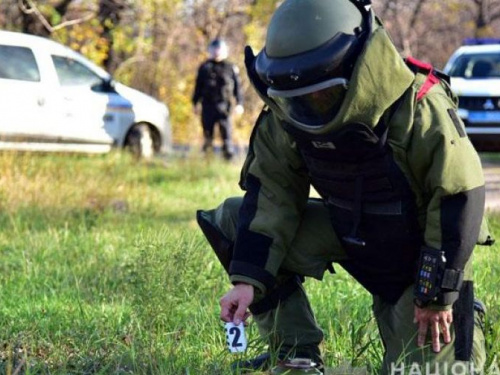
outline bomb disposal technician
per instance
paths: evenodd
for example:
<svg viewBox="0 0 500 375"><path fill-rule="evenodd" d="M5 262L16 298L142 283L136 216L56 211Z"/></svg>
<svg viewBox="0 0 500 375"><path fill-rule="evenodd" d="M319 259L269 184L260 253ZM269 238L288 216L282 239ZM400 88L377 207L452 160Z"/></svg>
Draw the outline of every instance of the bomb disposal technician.
<svg viewBox="0 0 500 375"><path fill-rule="evenodd" d="M334 262L346 269L373 297L373 310L385 350L381 373L412 366L444 375L457 362L479 370L485 361L484 335L481 328L482 304L474 298L471 256L476 243L492 243L483 224L485 189L480 159L472 146L456 113L456 101L444 76L429 65L412 58L401 58L386 31L366 0L285 0L272 17L263 50L255 56L247 46L245 59L249 78L266 105L255 125L240 184L245 193L244 198L229 198L214 210L198 211L198 223L229 274L233 286L220 300L222 320L238 323L247 317L249 309L262 335L270 339L269 352L252 360L236 363L239 367L260 368L270 365L270 353L278 353L278 357L307 357L322 366L320 348L324 335L316 322L302 285L305 276L321 279ZM311 185L322 199L309 199ZM330 299L335 302L335 289Z"/></svg>

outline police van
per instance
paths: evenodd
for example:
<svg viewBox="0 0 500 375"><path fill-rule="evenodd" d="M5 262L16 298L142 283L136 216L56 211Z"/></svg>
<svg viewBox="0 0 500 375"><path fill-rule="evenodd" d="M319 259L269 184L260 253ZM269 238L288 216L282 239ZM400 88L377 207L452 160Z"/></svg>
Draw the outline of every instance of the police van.
<svg viewBox="0 0 500 375"><path fill-rule="evenodd" d="M170 150L172 141L169 111L165 104L144 93L115 81L111 75L78 53L63 45L45 38L16 32L0 31L0 140L0 150L61 151L95 153L107 152L113 148L127 147L138 156L145 157Z"/></svg>
<svg viewBox="0 0 500 375"><path fill-rule="evenodd" d="M458 113L465 125L467 133L472 142L479 151L500 151L500 39L466 39L463 46L459 47L452 55L445 66L444 71L451 77L451 88L458 97L459 101L459 108Z"/></svg>

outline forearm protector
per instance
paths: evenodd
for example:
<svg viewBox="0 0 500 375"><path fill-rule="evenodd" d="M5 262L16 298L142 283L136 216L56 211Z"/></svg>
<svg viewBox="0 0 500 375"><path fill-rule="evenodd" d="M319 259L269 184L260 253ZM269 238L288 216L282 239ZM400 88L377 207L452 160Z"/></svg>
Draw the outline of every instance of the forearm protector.
<svg viewBox="0 0 500 375"><path fill-rule="evenodd" d="M449 196L443 197L441 201L441 231L442 243L441 250L444 251L447 262L447 267L453 269L462 270L469 258L478 240L484 212L485 200L485 185Z"/></svg>
<svg viewBox="0 0 500 375"><path fill-rule="evenodd" d="M452 305L457 299L463 279L463 270L472 253L474 247L478 240L482 220L484 212L485 194L484 185L474 189L443 197L440 204L441 250L425 247L423 248L417 270L417 277L415 287L415 303L423 307L431 303L440 306Z"/></svg>

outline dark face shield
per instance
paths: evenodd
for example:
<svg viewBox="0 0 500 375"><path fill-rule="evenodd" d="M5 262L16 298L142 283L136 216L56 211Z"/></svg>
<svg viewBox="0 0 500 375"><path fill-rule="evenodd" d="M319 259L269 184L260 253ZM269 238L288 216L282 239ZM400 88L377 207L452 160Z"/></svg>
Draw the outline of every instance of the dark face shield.
<svg viewBox="0 0 500 375"><path fill-rule="evenodd" d="M336 78L302 88L287 90L277 90L270 88L268 90L269 97L278 105L283 113L288 117L291 122L301 126L318 128L322 127L328 123L335 117L339 110L346 94L348 81L343 78Z"/></svg>

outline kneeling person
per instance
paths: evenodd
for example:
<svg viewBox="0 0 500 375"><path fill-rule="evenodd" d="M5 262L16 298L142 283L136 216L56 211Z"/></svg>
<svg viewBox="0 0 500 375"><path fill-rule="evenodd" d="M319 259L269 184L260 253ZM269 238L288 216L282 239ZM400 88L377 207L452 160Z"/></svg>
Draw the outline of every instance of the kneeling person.
<svg viewBox="0 0 500 375"><path fill-rule="evenodd" d="M269 25L265 47L256 57L247 46L245 57L248 75L257 92L267 105L255 125L240 184L245 191L244 198L230 198L215 210L198 212L198 222L226 268L233 286L220 300L222 320L238 323L251 311L262 335L270 338L270 348L284 357L308 357L322 366L319 345L323 338L302 285L304 277L322 278L333 262L340 264L373 295L373 310L385 348L382 373L414 364L440 370L459 362L471 364L479 370L485 363L484 337L478 323L479 315L474 309L471 254L478 240L483 219L485 192L481 163L456 114L456 105L445 77L426 64L412 59L403 60L366 1L342 0L287 0L276 10ZM265 356L244 365L255 367L266 365ZM311 185L322 199L309 199Z"/></svg>

